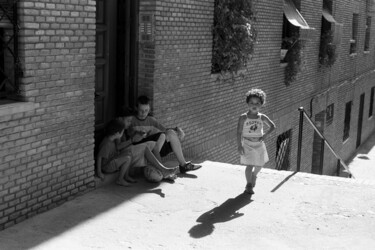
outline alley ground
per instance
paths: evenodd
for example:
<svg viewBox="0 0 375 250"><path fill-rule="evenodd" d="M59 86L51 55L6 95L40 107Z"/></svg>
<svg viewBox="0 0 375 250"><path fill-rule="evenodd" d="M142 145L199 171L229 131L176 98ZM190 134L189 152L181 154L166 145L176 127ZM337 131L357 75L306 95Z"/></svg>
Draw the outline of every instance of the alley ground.
<svg viewBox="0 0 375 250"><path fill-rule="evenodd" d="M375 249L375 178L371 178L375 167L375 134L367 142L350 164L353 174L362 178L352 179L263 169L259 176L255 194L251 198L242 192L245 184L243 167L236 165L205 161L202 169L183 175L173 183L164 182L159 185L148 183L141 179L133 187L127 188L110 184L76 198L48 212L38 215L12 227L0 232L0 250L23 249L112 249L281 249Z"/></svg>

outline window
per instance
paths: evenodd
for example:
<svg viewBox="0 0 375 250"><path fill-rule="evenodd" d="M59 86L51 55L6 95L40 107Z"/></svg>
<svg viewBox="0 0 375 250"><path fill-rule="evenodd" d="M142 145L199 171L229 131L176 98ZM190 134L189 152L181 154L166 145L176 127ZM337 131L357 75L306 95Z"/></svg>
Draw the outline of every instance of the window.
<svg viewBox="0 0 375 250"><path fill-rule="evenodd" d="M321 66L326 66L331 67L337 59L336 47L340 38L339 39L340 26L332 16L332 0L323 0L322 19L321 32L320 43L319 58L319 62Z"/></svg>
<svg viewBox="0 0 375 250"><path fill-rule="evenodd" d="M20 72L18 53L18 25L16 15L17 17L17 1L0 1L0 99L5 99L18 93L18 84Z"/></svg>
<svg viewBox="0 0 375 250"><path fill-rule="evenodd" d="M344 141L349 138L350 126L351 113L352 101L348 102L347 101L345 108L345 113L344 126L343 137L343 141Z"/></svg>
<svg viewBox="0 0 375 250"><path fill-rule="evenodd" d="M328 126L332 124L334 115L334 103L330 104L328 107L327 105L326 112L326 126Z"/></svg>
<svg viewBox="0 0 375 250"><path fill-rule="evenodd" d="M281 62L284 62L285 57L288 50L292 49L299 39L299 32L300 28L305 29L311 29L303 17L298 10L299 1L295 0L296 1L290 0L284 0L284 4L283 27L282 35L281 54Z"/></svg>
<svg viewBox="0 0 375 250"><path fill-rule="evenodd" d="M276 155L276 169L279 170L289 170L290 166L290 150L291 146L290 145L291 141L291 137L292 131L288 130L277 137L276 148L277 146Z"/></svg>
<svg viewBox="0 0 375 250"><path fill-rule="evenodd" d="M366 20L366 25L365 38L364 51L369 51L370 49L370 39L371 23L371 17L368 16Z"/></svg>
<svg viewBox="0 0 375 250"><path fill-rule="evenodd" d="M357 52L357 41L358 29L358 25L359 15L357 14L353 14L352 23L352 36L350 40L350 54L353 54Z"/></svg>
<svg viewBox="0 0 375 250"><path fill-rule="evenodd" d="M372 117L373 115L374 101L375 87L372 87L371 90L370 100L369 113L369 117Z"/></svg>

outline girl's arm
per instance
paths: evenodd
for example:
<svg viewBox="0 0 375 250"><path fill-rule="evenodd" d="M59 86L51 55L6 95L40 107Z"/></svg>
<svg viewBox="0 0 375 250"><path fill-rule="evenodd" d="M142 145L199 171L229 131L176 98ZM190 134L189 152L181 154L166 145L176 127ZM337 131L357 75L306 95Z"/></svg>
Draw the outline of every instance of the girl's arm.
<svg viewBox="0 0 375 250"><path fill-rule="evenodd" d="M262 113L261 118L264 123L266 123L269 128L264 134L263 137L263 141L270 133L274 132L273 131L276 127L273 121L268 118L270 117L267 117L264 113L263 115Z"/></svg>
<svg viewBox="0 0 375 250"><path fill-rule="evenodd" d="M244 153L242 145L242 134L244 122L246 117L245 115L241 115L239 118L237 128L237 144L239 153L242 154Z"/></svg>

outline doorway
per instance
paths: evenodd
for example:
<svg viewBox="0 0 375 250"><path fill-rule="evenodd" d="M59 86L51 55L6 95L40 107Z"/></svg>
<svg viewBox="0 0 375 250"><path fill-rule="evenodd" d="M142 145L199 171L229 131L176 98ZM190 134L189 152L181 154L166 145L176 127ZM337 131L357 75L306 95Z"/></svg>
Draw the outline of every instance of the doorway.
<svg viewBox="0 0 375 250"><path fill-rule="evenodd" d="M358 116L357 135L356 146L357 149L361 144L361 140L362 128L363 115L364 107L365 94L363 92L360 97L359 113Z"/></svg>
<svg viewBox="0 0 375 250"><path fill-rule="evenodd" d="M316 174L320 174L320 176L323 172L324 149L324 143L323 139L319 136L317 132L315 130L314 134L313 143L312 164L311 173ZM319 131L323 134L325 122L326 111L321 111L321 112L315 115L315 124Z"/></svg>
<svg viewBox="0 0 375 250"><path fill-rule="evenodd" d="M124 106L128 106L133 107L135 102L137 85L138 45L137 46L138 26L139 0L134 0L130 1L126 0L96 0L96 46L95 69L95 141L96 149L104 135L104 129L107 123L112 119L116 117Z"/></svg>

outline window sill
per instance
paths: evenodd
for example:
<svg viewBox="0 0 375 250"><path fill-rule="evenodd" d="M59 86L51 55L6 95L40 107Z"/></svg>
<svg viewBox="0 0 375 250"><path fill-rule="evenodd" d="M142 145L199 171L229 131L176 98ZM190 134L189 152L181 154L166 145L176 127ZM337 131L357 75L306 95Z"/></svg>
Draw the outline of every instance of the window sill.
<svg viewBox="0 0 375 250"><path fill-rule="evenodd" d="M281 62L280 65L281 68L285 68L288 64L287 62Z"/></svg>
<svg viewBox="0 0 375 250"><path fill-rule="evenodd" d="M356 52L354 53L349 54L349 56L353 58L357 56L357 53Z"/></svg>
<svg viewBox="0 0 375 250"><path fill-rule="evenodd" d="M247 71L247 69L240 69L242 70L238 70L237 73L232 73L234 74L228 73L223 73L225 74L219 73L211 73L211 78L213 79L220 80L224 80L233 79L234 77L243 76Z"/></svg>
<svg viewBox="0 0 375 250"><path fill-rule="evenodd" d="M39 107L39 104L30 102L19 102L11 100L0 100L0 116L9 115L34 110L34 109Z"/></svg>
<svg viewBox="0 0 375 250"><path fill-rule="evenodd" d="M368 50L364 51L363 53L367 55L368 54L370 54L370 51Z"/></svg>

